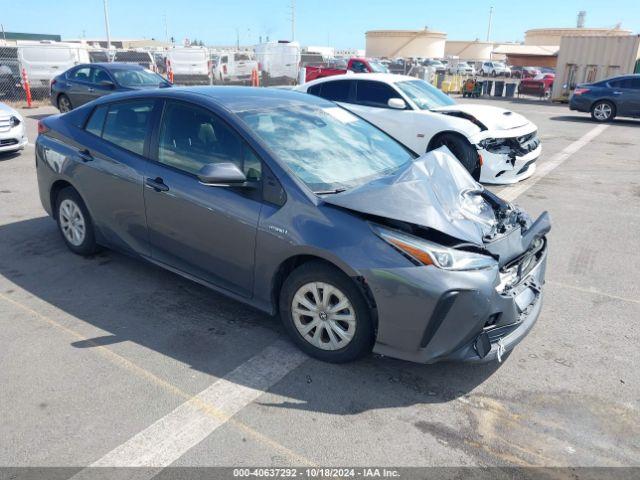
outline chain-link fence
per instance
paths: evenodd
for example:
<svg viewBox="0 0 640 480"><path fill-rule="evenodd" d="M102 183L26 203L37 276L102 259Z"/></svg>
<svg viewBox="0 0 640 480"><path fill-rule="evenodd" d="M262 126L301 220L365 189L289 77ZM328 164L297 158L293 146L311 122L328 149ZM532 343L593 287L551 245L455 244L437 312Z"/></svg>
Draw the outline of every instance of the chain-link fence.
<svg viewBox="0 0 640 480"><path fill-rule="evenodd" d="M37 106L51 103L51 81L57 76L78 64L108 62L132 63L156 72L178 86L189 85L238 85L289 88L310 79L347 72L351 68L347 58L326 59L320 53L303 53L296 43L271 42L251 48L217 50L201 47L174 48L154 51L141 49L112 51L71 44L37 44L0 47L0 101L21 107L30 103ZM409 59L399 59L392 61L379 60L376 65L392 73L407 75L423 79L446 93L468 93L474 90L478 95L501 96L514 96L521 91L520 79L483 77L468 73L452 75L441 65L428 65ZM524 85L522 92L546 98L548 89L545 85ZM93 76L81 80L90 83Z"/></svg>

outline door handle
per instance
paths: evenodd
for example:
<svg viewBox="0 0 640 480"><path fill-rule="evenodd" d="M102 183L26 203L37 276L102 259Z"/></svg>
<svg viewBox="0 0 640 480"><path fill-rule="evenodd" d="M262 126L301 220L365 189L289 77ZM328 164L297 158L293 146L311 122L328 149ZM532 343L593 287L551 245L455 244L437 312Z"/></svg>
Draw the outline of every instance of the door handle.
<svg viewBox="0 0 640 480"><path fill-rule="evenodd" d="M89 92L94 92L95 90L94 88L90 87L88 89Z"/></svg>
<svg viewBox="0 0 640 480"><path fill-rule="evenodd" d="M612 91L613 95L620 95L624 93L619 91L614 91L613 93Z"/></svg>
<svg viewBox="0 0 640 480"><path fill-rule="evenodd" d="M78 152L78 155L82 161L86 163L86 162L93 161L93 157L91 153L88 149L83 149Z"/></svg>
<svg viewBox="0 0 640 480"><path fill-rule="evenodd" d="M146 178L145 180L145 184L149 187L153 189L157 192L161 192L168 191L169 187L165 184L164 183L162 178L158 177L154 179L150 178Z"/></svg>

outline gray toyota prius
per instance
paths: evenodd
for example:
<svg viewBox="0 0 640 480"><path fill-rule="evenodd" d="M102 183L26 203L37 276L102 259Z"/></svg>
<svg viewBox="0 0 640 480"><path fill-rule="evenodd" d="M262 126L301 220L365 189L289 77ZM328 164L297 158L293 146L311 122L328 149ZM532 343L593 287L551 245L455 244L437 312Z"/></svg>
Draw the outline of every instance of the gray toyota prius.
<svg viewBox="0 0 640 480"><path fill-rule="evenodd" d="M273 315L279 314L293 342L310 355L329 362L345 362L373 352L415 362L499 360L529 333L541 311L550 222L545 212L534 222L524 211L494 195L476 183L446 147L418 156L377 128L331 102L304 93L273 89L238 87L201 87L152 90L109 95L65 114L41 119L35 153L41 203L57 223L65 243L74 254L91 255L100 245L140 257Z"/></svg>

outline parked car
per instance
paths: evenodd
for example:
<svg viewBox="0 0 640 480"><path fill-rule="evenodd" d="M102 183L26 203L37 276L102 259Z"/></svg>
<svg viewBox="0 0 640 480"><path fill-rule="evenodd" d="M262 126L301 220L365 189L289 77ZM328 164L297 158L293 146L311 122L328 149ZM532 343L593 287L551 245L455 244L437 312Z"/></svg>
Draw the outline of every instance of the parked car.
<svg viewBox="0 0 640 480"><path fill-rule="evenodd" d="M14 152L24 149L28 141L24 126L24 120L18 111L0 101L0 154Z"/></svg>
<svg viewBox="0 0 640 480"><path fill-rule="evenodd" d="M479 72L480 76L490 76L494 77L501 76L509 77L511 74L511 70L507 65L502 62L492 61L484 61Z"/></svg>
<svg viewBox="0 0 640 480"><path fill-rule="evenodd" d="M160 75L135 64L119 63L96 63L79 65L55 77L51 82L51 89L50 102L61 112L67 112L79 106L105 95L120 91L127 91L140 89L170 87L170 83Z"/></svg>
<svg viewBox="0 0 640 480"><path fill-rule="evenodd" d="M506 184L515 183L532 175L535 170L535 163L542 149L535 125L519 114L495 106L473 104L459 105L450 97L428 83L412 77L389 74L355 74L350 76L322 79L297 87L302 91L331 100L374 124L418 154L433 150L446 145L474 177L484 183Z"/></svg>
<svg viewBox="0 0 640 480"><path fill-rule="evenodd" d="M537 95L541 97L550 98L555 78L555 74L548 73L543 75L542 73L533 78L526 78L521 80L518 85L518 93L520 94Z"/></svg>
<svg viewBox="0 0 640 480"><path fill-rule="evenodd" d="M244 81L250 81L251 77L252 71L258 71L258 63L250 54L242 52L226 53L221 55L215 67L212 68L213 76L216 81L220 83Z"/></svg>
<svg viewBox="0 0 640 480"><path fill-rule="evenodd" d="M156 64L152 54L148 51L132 50L117 50L112 61L120 63L128 63L138 65L149 70L155 71Z"/></svg>
<svg viewBox="0 0 640 480"><path fill-rule="evenodd" d="M22 85L19 74L12 69L9 65L4 64L2 58L0 58L0 98L3 98L7 100L16 100L24 96L24 92L22 90Z"/></svg>
<svg viewBox="0 0 640 480"><path fill-rule="evenodd" d="M351 361L371 351L416 362L450 360L485 361L502 357L529 333L541 311L549 222L545 212L534 223L523 211L482 189L444 148L419 157L368 122L323 99L286 90L237 87L202 87L132 92L104 98L69 113L41 119L36 144L36 167L41 203L58 224L64 242L72 252L87 256L103 245L138 256L271 314L278 313L293 341L308 354L327 362Z"/></svg>
<svg viewBox="0 0 640 480"><path fill-rule="evenodd" d="M433 68L437 74L438 73L445 73L446 71L446 67L444 63L442 61L433 59L427 59L422 62L422 66L429 67Z"/></svg>
<svg viewBox="0 0 640 480"><path fill-rule="evenodd" d="M305 77L307 82L320 78L338 75L343 75L348 72L359 73L388 73L389 71L386 66L375 60L364 58L355 57L349 59L345 66L341 65L330 64L319 66L306 66L306 75Z"/></svg>
<svg viewBox="0 0 640 480"><path fill-rule="evenodd" d="M540 70L534 67L520 66L510 66L511 74L513 78L523 79L536 77L541 74Z"/></svg>
<svg viewBox="0 0 640 480"><path fill-rule="evenodd" d="M571 96L569 103L570 109L585 112L590 112L592 119L601 122L612 121L616 116L631 117L640 117L640 74L634 74L610 78L594 83L577 85Z"/></svg>
<svg viewBox="0 0 640 480"><path fill-rule="evenodd" d="M458 61L458 62L454 64L450 64L448 67L448 73L455 75L475 75L476 73L475 68L470 64L466 62L462 61Z"/></svg>

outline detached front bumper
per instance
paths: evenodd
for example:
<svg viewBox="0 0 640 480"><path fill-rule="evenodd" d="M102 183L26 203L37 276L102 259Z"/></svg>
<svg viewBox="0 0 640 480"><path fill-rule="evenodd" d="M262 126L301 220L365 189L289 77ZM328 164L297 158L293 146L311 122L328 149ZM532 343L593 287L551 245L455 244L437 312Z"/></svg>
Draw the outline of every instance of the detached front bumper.
<svg viewBox="0 0 640 480"><path fill-rule="evenodd" d="M370 271L365 278L376 300L378 311L378 331L374 352L396 358L421 363L433 363L443 361L486 362L497 358L499 347L505 353L514 348L529 332L535 323L541 311L547 255L547 245L538 254L536 264L513 286L505 291L498 288L500 276L498 268L479 271L455 272L441 270L432 266ZM485 348L479 348L484 342Z"/></svg>
<svg viewBox="0 0 640 480"><path fill-rule="evenodd" d="M517 137L495 140L505 142L498 147L491 147L480 142L477 146L478 152L482 157L483 161L481 169L480 182L488 184L513 184L530 177L535 171L536 163L542 152L542 146L536 131Z"/></svg>

